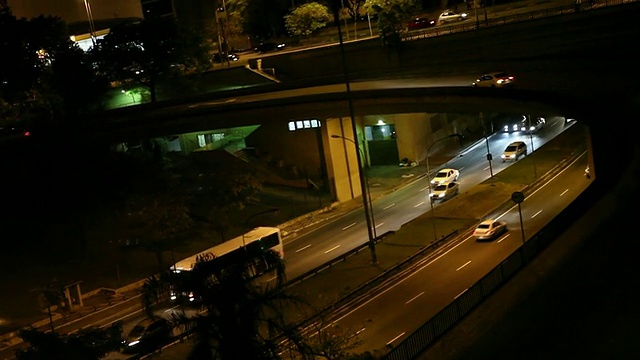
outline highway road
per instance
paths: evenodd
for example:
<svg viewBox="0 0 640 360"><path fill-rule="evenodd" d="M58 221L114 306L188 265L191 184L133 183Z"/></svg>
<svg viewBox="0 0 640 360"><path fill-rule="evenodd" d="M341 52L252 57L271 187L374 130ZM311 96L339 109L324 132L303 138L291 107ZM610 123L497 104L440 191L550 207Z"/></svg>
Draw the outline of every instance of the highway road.
<svg viewBox="0 0 640 360"><path fill-rule="evenodd" d="M292 279L333 259L367 242L368 238L364 209L361 208L328 224L324 224L321 230L309 233L285 243L285 251L287 263L287 278ZM432 209L428 199L428 178L424 175L409 185L373 202L374 224L378 235L397 230L403 225ZM499 157L509 143L515 141L525 141L528 145L529 151L539 148L573 124L565 125L564 118L559 116L549 117L545 128L538 133L529 135L520 133L496 133L487 138L490 150L494 158L491 165L494 176L515 162L502 162ZM486 141L480 141L471 148L465 149L455 158L438 168L431 169L431 177L441 168L454 168L460 171L459 185L461 194L491 177L489 164L486 159L487 147ZM434 210L443 204L437 200L433 205Z"/></svg>
<svg viewBox="0 0 640 360"><path fill-rule="evenodd" d="M520 240L517 232L512 228L509 234L501 241L478 244L466 239L459 243L458 247L452 250L447 256L452 252L458 260L436 262L432 265L425 264L425 269L440 269L443 273L451 276L450 281L458 291L452 290L436 297L439 302L431 307L427 307L428 311L437 311L438 304L451 299L457 295L467 287L470 280L466 278L460 279L454 276L471 269L490 269L509 247L514 248ZM395 194L374 204L376 217L379 233L395 228L404 221L400 216L412 217L411 212L419 213L427 210L419 207L426 205L414 200L421 198L424 191L424 178L409 188L413 192L404 194ZM366 342L375 347L379 344L391 341L400 341L403 333L408 334L413 325L409 318L407 323L397 321L406 327L399 328L390 325L378 327L378 323L387 323L392 316L382 315L376 319L375 325L366 327L365 331L361 333ZM462 174L461 183L463 189L487 175L488 169L485 164L484 155L487 151L482 151L480 143L473 154L466 154L449 165L461 169ZM469 81L473 79L475 75L468 74L462 75L405 81L391 80L382 86L413 86L406 84L413 82L422 84L426 86L438 86L444 84L451 86L468 86ZM535 209L522 214L530 219L525 225L525 232L529 233L540 227L541 221L558 209L559 205L544 207L533 200L538 194L527 199L527 208ZM569 184L554 186L562 191L553 195L546 194L550 187L545 187L543 194L566 201L574 194L575 186L585 183L576 179L581 177L584 168L580 166L574 166L568 170L563 178L574 179ZM361 214L352 214L353 218L345 218L346 225L342 227L332 226L333 229L339 229L341 233L347 232L349 239L345 241L344 247L353 246L362 242L363 235L357 235L356 228L360 227L361 233L363 227ZM420 304L424 295L420 295L418 284L411 283L412 279L420 277L417 275L405 280L413 286L405 285L399 286L399 291L403 292L403 299L410 304ZM367 319L365 309L368 304L357 309L350 315L341 319L345 326L362 329L363 319ZM510 139L502 135L495 135L490 138L491 151L494 155L499 154ZM296 258L296 251L306 247L301 238L292 243L287 244L287 258ZM326 91L344 91L343 85L316 88L317 94ZM433 286L439 290L450 283L432 277L428 282L434 282ZM543 79L533 79L534 74L540 70L532 67L524 78L528 77L540 83ZM294 265L290 268L291 274L302 271L308 264L298 266ZM365 83L354 83L354 86L362 86L366 88L375 84L375 81ZM534 135L534 143L535 147L541 146L543 140ZM511 224L514 214L510 212L503 215ZM494 171L497 172L499 167L508 165L494 161ZM416 305L407 305L411 310L420 312L423 308L412 308ZM135 319L122 316L123 319L128 320L131 325ZM544 131L553 131L557 125L553 125ZM256 95L253 101L261 99L263 95ZM335 246L327 245L322 253ZM392 308L401 306L396 303L391 303ZM466 162L466 159L473 159L475 155L475 161ZM383 301L382 297L374 299L374 301ZM297 90L293 90L289 95L295 95ZM307 248L299 252L303 253L312 248ZM477 167L482 167L479 175ZM323 259L325 255L320 255L318 259ZM355 222L359 224L346 227ZM476 257L476 253L484 254ZM285 96L287 92L279 94ZM527 144L529 139L524 138ZM562 181L557 178L553 181ZM490 259L492 254L496 257ZM606 79L607 82L613 79ZM469 256L474 253L474 257Z"/></svg>
<svg viewBox="0 0 640 360"><path fill-rule="evenodd" d="M470 233L466 233L449 243L445 250L429 256L413 267L414 271L388 281L389 286L355 307L351 308L334 320L342 328L358 332L362 343L358 350L363 351L384 348L385 344L396 345L438 312L511 254L522 244L518 208L515 204L507 212L495 214L496 218L506 221L509 229L507 233L495 240L487 242L477 242ZM526 198L522 205L522 217L524 225L524 232L527 239L541 229L580 194L585 190L589 183L583 176L585 160L584 155L577 159Z"/></svg>

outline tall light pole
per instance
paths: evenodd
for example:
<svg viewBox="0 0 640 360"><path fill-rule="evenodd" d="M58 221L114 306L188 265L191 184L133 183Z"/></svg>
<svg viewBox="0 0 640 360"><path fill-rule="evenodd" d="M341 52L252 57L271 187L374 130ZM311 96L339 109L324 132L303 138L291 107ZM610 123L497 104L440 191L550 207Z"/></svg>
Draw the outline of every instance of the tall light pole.
<svg viewBox="0 0 640 360"><path fill-rule="evenodd" d="M339 17L339 13L340 5L337 0L332 0L331 4L334 17L334 23L336 24L338 31L341 59L344 75L350 119L354 136L357 136L357 128L356 126L352 100L347 66L343 40ZM360 179L363 196L363 201L368 229L369 241L369 246L371 253L373 265L377 263L377 257L375 249L375 239L369 214L369 208L365 194L366 184L365 179L361 174ZM361 159L358 155L358 164L360 169L363 168ZM354 142L357 149L359 149L358 145Z"/></svg>
<svg viewBox="0 0 640 360"><path fill-rule="evenodd" d="M531 150L532 155L535 150L534 148L533 135L533 129L531 123L531 115L527 115L528 119L528 127L529 125L528 131L530 136ZM537 178L537 169L535 161L535 157L532 157L532 159L534 170L534 178Z"/></svg>
<svg viewBox="0 0 640 360"><path fill-rule="evenodd" d="M459 138L460 140L464 138L462 134L455 133L443 138L437 140L430 145L427 150L426 157L426 163L428 183L428 187L429 197L432 192L431 183L430 173L429 160L429 154L434 145L444 140L455 137ZM434 241L437 241L437 236L435 222L435 214L434 209L433 202L430 197L429 200L432 216L432 224L434 235Z"/></svg>
<svg viewBox="0 0 640 360"><path fill-rule="evenodd" d="M487 151L486 157L488 161L489 165L490 175L491 179L493 177L492 162L492 155L490 151L489 142L488 140L486 126L484 120L483 114L481 111L480 115L481 123L483 127L483 132L485 140Z"/></svg>
<svg viewBox="0 0 640 360"><path fill-rule="evenodd" d="M360 175L361 190L363 199L363 203L369 238L369 245L372 255L372 262L377 263L377 257L375 249L375 241L377 237L375 227L375 223L372 204L372 200L369 187L367 185L368 181L365 167L363 165L366 161L363 151L354 140L340 135L332 134L331 137L348 141L354 144L358 152ZM348 177L351 177L350 173Z"/></svg>

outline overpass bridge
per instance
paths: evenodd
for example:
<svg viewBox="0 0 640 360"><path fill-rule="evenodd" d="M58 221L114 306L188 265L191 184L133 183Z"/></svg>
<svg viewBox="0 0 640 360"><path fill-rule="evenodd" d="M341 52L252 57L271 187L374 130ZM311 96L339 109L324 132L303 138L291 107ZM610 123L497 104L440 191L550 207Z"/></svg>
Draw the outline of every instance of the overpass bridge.
<svg viewBox="0 0 640 360"><path fill-rule="evenodd" d="M397 160L405 157L421 161L427 155L419 150L427 148L444 135L458 132L462 129L483 127L480 114L504 113L551 114L575 118L595 129L601 129L601 118L625 116L638 97L633 78L637 78L638 56L625 50L640 36L635 15L640 3L632 3L580 13L561 14L537 20L410 41L402 52L390 52L380 47L377 40L355 42L344 45L350 92L345 85L339 47L331 46L270 56L262 59L263 66L274 68L287 80L282 83L139 106L135 108L117 109L95 118L79 131L89 140L115 142L184 134L195 136L243 126L260 126L262 135L252 137L258 145L292 163L304 164L310 172L329 164L328 175L338 183L346 181L347 173L335 174L338 168L350 168L346 163L355 161L355 150L345 155L345 149L332 148L329 138L332 133L354 138L350 122L353 114L360 141L366 137L367 127L376 126L381 119L384 124L393 124L394 138L411 140L397 143ZM478 74L496 69L506 70L517 75L517 87L512 89L475 89L468 85ZM291 131L290 124L306 120L318 120L316 131ZM624 69L624 76L610 75L615 70ZM372 162L369 151L365 151L368 164ZM425 134L417 139L415 133ZM229 71L247 71L240 68Z"/></svg>

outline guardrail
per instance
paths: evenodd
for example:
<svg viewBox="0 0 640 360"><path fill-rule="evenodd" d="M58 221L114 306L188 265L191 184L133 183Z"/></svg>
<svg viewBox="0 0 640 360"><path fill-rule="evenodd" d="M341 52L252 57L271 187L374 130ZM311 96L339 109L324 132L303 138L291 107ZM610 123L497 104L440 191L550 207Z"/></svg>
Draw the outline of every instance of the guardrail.
<svg viewBox="0 0 640 360"><path fill-rule="evenodd" d="M402 41L410 41L476 30L482 28L494 27L509 24L568 14L582 12L613 6L621 5L638 1L639 0L607 0L590 3L586 0L583 0L582 4L567 5L544 9L527 12L519 13L509 16L490 18L484 18L484 16L479 16L477 21L471 17L460 25L450 26L443 26L427 29L408 32L402 36Z"/></svg>

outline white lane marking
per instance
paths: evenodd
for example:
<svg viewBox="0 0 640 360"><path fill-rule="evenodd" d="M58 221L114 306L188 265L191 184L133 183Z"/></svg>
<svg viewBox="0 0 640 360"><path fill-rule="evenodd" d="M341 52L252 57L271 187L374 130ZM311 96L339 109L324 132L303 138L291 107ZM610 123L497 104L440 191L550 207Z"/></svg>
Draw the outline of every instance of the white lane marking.
<svg viewBox="0 0 640 360"><path fill-rule="evenodd" d="M383 210L386 210L396 205L394 202L393 204L391 204L383 208Z"/></svg>
<svg viewBox="0 0 640 360"><path fill-rule="evenodd" d="M368 300L345 314L334 321L337 322L345 318L361 308L365 307L366 305L390 291L419 273L427 267L440 259L473 237L470 236L422 266L409 275L401 279L393 285L372 297ZM550 179L549 183L566 171L571 165L579 160L581 156L579 156L566 168L564 169L558 174ZM500 219L517 206L516 204L498 216L496 219ZM529 197L535 194L543 188L547 186L548 183L532 192Z"/></svg>
<svg viewBox="0 0 640 360"><path fill-rule="evenodd" d="M355 222L343 228L342 229L342 230L346 230L355 225L357 224Z"/></svg>
<svg viewBox="0 0 640 360"><path fill-rule="evenodd" d="M358 335L363 332L366 328L367 327L363 327L363 328L356 332L355 334Z"/></svg>
<svg viewBox="0 0 640 360"><path fill-rule="evenodd" d="M406 302L405 304L408 304L419 297L425 293L423 292L422 292L419 294L407 301Z"/></svg>
<svg viewBox="0 0 640 360"><path fill-rule="evenodd" d="M164 312L169 312L179 307L178 305L175 306L165 310Z"/></svg>
<svg viewBox="0 0 640 360"><path fill-rule="evenodd" d="M485 166L487 167L483 168L483 170L489 170L492 168L489 166Z"/></svg>
<svg viewBox="0 0 640 360"><path fill-rule="evenodd" d="M457 271L461 270L463 268L472 262L470 260L455 270Z"/></svg>
<svg viewBox="0 0 640 360"><path fill-rule="evenodd" d="M429 186L428 186L421 188L419 191L421 192L425 190L429 189Z"/></svg>
<svg viewBox="0 0 640 360"><path fill-rule="evenodd" d="M340 245L338 245L324 252L326 254L340 247Z"/></svg>
<svg viewBox="0 0 640 360"><path fill-rule="evenodd" d="M502 241L510 236L510 234L508 234L500 238L497 242L498 243L502 242Z"/></svg>
<svg viewBox="0 0 640 360"><path fill-rule="evenodd" d="M385 344L388 345L392 343L396 340L401 337L406 333L404 332L403 332Z"/></svg>
<svg viewBox="0 0 640 360"><path fill-rule="evenodd" d="M577 156L573 161L564 168L557 174L550 179L544 184L538 188L533 192L526 197L525 201L530 197L534 195L538 192L545 188L550 184L558 177L560 176L583 157L586 153L586 151L584 151L581 155ZM512 206L512 207L508 209L495 219L499 219L506 215L509 212L517 207L518 206L517 204Z"/></svg>
<svg viewBox="0 0 640 360"><path fill-rule="evenodd" d="M534 218L542 212L544 210L541 210L537 212L530 218Z"/></svg>
<svg viewBox="0 0 640 360"><path fill-rule="evenodd" d="M568 189L566 189L559 195L562 196L570 190Z"/></svg>
<svg viewBox="0 0 640 360"><path fill-rule="evenodd" d="M376 229L383 225L384 223L385 222L381 223L375 226Z"/></svg>
<svg viewBox="0 0 640 360"><path fill-rule="evenodd" d="M409 275L401 279L393 285L381 292L372 297L368 300L353 309L334 321L336 323L345 318L374 300L390 291L404 282L408 280L419 273L427 267L448 254L459 246L463 244L472 237L470 236L438 256L419 268Z"/></svg>
<svg viewBox="0 0 640 360"><path fill-rule="evenodd" d="M416 205L414 205L414 208L416 208L426 203L424 202L425 201L421 202Z"/></svg>
<svg viewBox="0 0 640 360"><path fill-rule="evenodd" d="M312 245L310 244L308 245L307 245L295 251L297 253L306 249L310 247Z"/></svg>
<svg viewBox="0 0 640 360"><path fill-rule="evenodd" d="M464 290L460 293L454 297L454 300L461 296L462 295L466 292L467 292L468 288Z"/></svg>

